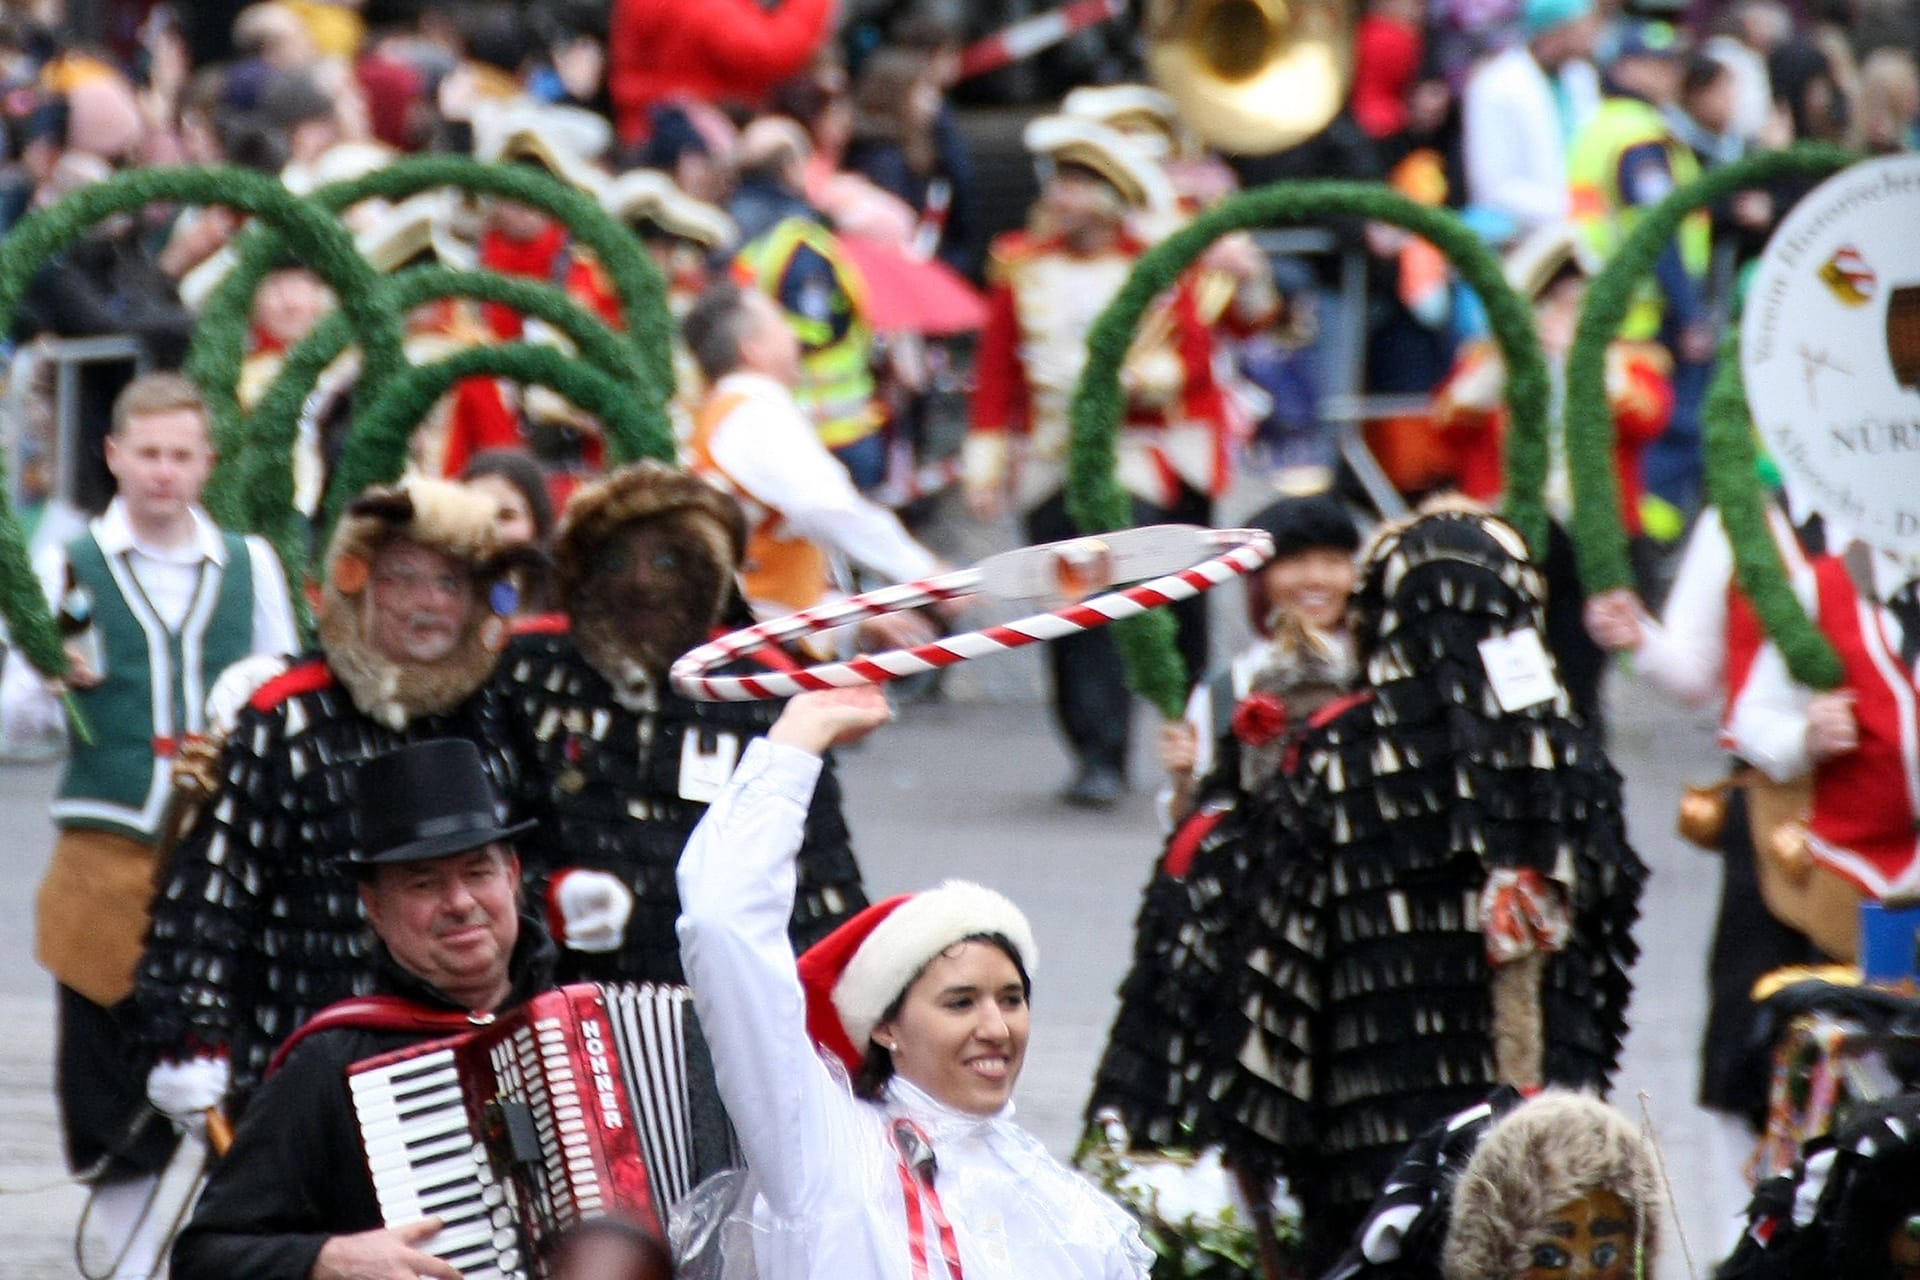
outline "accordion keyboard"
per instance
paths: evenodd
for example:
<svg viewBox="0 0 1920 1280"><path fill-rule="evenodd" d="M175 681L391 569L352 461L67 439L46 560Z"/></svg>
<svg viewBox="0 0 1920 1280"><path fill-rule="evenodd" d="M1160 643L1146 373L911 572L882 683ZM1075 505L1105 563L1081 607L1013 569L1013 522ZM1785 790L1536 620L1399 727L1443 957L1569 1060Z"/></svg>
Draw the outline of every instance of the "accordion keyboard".
<svg viewBox="0 0 1920 1280"><path fill-rule="evenodd" d="M543 993L469 1034L410 1047L354 1064L348 1080L383 1221L390 1227L437 1215L445 1226L420 1247L458 1267L466 1280L541 1280L549 1243L577 1222L612 1213L659 1230L669 1207L706 1175L739 1159L686 988L656 985L600 986L581 984Z"/></svg>
<svg viewBox="0 0 1920 1280"><path fill-rule="evenodd" d="M459 1268L465 1280L524 1280L517 1216L510 1190L497 1179L486 1147L476 1142L469 1129L454 1052L450 1047L407 1060L391 1072L366 1072L349 1078L375 1192L385 1223L395 1225L437 1216L443 1220L442 1230L424 1243L423 1249Z"/></svg>

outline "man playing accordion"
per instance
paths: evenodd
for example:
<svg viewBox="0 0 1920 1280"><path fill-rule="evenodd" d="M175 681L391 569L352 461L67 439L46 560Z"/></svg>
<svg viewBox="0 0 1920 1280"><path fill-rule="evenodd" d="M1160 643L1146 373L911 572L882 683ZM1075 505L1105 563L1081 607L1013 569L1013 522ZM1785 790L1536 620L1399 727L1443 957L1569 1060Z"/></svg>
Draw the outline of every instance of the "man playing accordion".
<svg viewBox="0 0 1920 1280"><path fill-rule="evenodd" d="M466 740L440 739L414 743L372 758L358 770L358 819L365 837L352 859L362 901L377 940L377 989L393 1011L413 1016L419 1025L389 1027L323 1016L288 1044L248 1109L227 1156L216 1166L172 1256L175 1279L333 1280L346 1277L401 1275L459 1280L456 1267L418 1247L441 1228L437 1218L386 1229L366 1164L347 1071L357 1061L450 1033L463 1022L482 1023L551 986L555 948L536 921L519 913L520 864L511 840L532 824L502 826L478 750Z"/></svg>

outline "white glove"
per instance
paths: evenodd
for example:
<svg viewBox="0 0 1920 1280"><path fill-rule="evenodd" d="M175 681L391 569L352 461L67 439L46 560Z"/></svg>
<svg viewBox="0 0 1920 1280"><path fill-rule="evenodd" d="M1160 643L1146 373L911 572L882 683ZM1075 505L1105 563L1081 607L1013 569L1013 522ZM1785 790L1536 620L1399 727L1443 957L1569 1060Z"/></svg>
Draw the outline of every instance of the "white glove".
<svg viewBox="0 0 1920 1280"><path fill-rule="evenodd" d="M225 1057L198 1056L179 1062L163 1061L152 1067L147 1079L147 1098L155 1108L180 1124L196 1129L204 1123L205 1113L224 1099L230 1084L230 1065Z"/></svg>
<svg viewBox="0 0 1920 1280"><path fill-rule="evenodd" d="M622 880L605 872L573 868L558 875L549 883L550 915L556 936L570 949L592 953L612 952L620 947L633 905L633 893Z"/></svg>
<svg viewBox="0 0 1920 1280"><path fill-rule="evenodd" d="M232 730L240 712L262 686L283 674L292 664L286 656L259 654L240 659L223 670L208 693L205 718L210 734L224 739Z"/></svg>

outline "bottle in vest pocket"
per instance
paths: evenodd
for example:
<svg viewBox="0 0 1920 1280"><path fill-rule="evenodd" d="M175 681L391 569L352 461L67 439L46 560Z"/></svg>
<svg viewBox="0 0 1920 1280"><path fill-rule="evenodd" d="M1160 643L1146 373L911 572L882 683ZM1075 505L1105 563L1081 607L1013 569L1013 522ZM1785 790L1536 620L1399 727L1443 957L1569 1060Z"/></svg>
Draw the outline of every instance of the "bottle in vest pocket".
<svg viewBox="0 0 1920 1280"><path fill-rule="evenodd" d="M85 586L75 585L62 597L56 619L59 630L68 649L89 667L98 679L104 679L107 673L104 649L94 617L94 603L92 594Z"/></svg>

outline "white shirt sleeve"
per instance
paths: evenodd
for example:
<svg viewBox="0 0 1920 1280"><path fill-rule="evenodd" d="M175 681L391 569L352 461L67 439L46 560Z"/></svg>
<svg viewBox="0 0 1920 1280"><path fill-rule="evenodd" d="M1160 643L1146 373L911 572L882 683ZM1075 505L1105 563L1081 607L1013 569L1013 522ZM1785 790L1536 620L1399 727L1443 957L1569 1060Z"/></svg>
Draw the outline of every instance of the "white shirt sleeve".
<svg viewBox="0 0 1920 1280"><path fill-rule="evenodd" d="M747 1159L773 1212L785 1216L804 1212L830 1184L830 1174L861 1158L850 1149L852 1094L818 1057L806 1029L805 1003L786 929L796 890L795 861L822 761L809 753L761 738L751 742L729 783L698 824L677 865L682 911L676 926L683 963L715 1067L717 1082Z"/></svg>
<svg viewBox="0 0 1920 1280"><path fill-rule="evenodd" d="M1490 60L1470 79L1463 97L1463 150L1470 201L1513 215L1524 230L1566 218L1569 204L1564 155L1550 87L1534 83L1539 70L1521 55L1505 54ZM1549 115L1537 119L1543 106Z"/></svg>
<svg viewBox="0 0 1920 1280"><path fill-rule="evenodd" d="M285 573L276 553L264 539L256 535L248 535L245 539L250 561L253 603L251 654L290 655L299 653L301 648Z"/></svg>
<svg viewBox="0 0 1920 1280"><path fill-rule="evenodd" d="M1759 651L1750 675L1729 716L1725 736L1727 744L1739 756L1777 782L1785 782L1806 774L1812 765L1806 749L1807 709L1813 693L1793 680L1777 647L1769 640Z"/></svg>
<svg viewBox="0 0 1920 1280"><path fill-rule="evenodd" d="M1660 621L1642 619L1642 642L1633 654L1633 670L1672 696L1690 705L1705 705L1720 693L1726 653L1727 597L1734 570L1732 552L1716 509L1709 508L1701 517L1685 548Z"/></svg>
<svg viewBox="0 0 1920 1280"><path fill-rule="evenodd" d="M53 736L64 726L64 710L59 699L49 687L46 679L15 646L6 652L4 670L0 670L0 731L11 742L22 743ZM55 608L66 582L66 559L63 545L55 544L42 547L33 558L34 570L50 609Z"/></svg>
<svg viewBox="0 0 1920 1280"><path fill-rule="evenodd" d="M843 465L823 446L805 417L769 397L755 395L729 414L714 434L709 445L715 462L739 487L781 515L793 532L894 582L905 583L925 577L937 570L938 560L908 533L893 513L859 494Z"/></svg>

